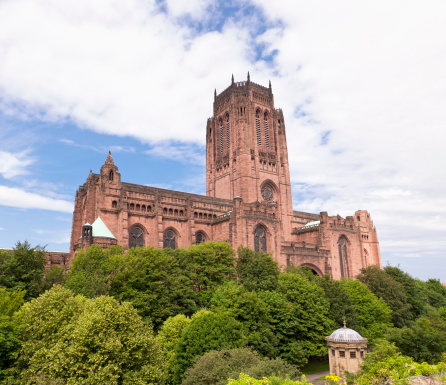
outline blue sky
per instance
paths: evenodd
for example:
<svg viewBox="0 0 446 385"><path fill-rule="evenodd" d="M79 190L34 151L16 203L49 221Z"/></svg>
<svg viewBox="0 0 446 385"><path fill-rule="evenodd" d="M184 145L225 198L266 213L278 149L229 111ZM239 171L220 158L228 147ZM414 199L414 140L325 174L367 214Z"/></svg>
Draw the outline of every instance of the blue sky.
<svg viewBox="0 0 446 385"><path fill-rule="evenodd" d="M11 247L19 240L44 245L50 250L68 250L75 190L86 181L89 171L98 172L110 149L124 181L205 194L204 146L206 119L211 116L214 87L219 93L229 85L232 73L237 81L245 80L248 70L254 82L266 85L271 79L276 107L283 108L287 127L294 209L311 212L328 211L329 215L351 215L358 209L368 209L378 230L383 264L399 265L414 277L446 279L446 187L444 150L446 114L446 4L442 2L376 1L370 4L354 1L253 1L170 0L160 1L66 0L4 0L0 2L0 247Z"/></svg>

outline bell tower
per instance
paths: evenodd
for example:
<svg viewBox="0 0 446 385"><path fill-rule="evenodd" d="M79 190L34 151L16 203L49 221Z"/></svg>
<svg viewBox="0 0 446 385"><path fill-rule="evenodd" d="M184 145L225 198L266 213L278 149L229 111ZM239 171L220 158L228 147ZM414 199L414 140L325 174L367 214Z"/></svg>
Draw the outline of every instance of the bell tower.
<svg viewBox="0 0 446 385"><path fill-rule="evenodd" d="M287 216L292 215L292 205L285 124L282 109L275 109L271 81L268 88L252 82L248 71L247 81L235 82L233 75L230 86L220 93L214 92L213 117L208 119L206 137L206 195L214 197L232 199L236 197L241 197L245 203L259 202L276 207L281 214Z"/></svg>

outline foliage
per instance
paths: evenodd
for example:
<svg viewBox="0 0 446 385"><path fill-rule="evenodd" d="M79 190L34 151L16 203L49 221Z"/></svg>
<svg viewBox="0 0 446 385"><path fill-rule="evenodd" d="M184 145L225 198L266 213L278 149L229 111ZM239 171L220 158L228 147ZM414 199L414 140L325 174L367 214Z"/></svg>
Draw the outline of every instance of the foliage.
<svg viewBox="0 0 446 385"><path fill-rule="evenodd" d="M330 305L328 316L335 324L334 328L339 328L343 326L344 316L348 327L362 334L362 331L353 301L350 298L347 292L340 281L334 280L328 275L326 275L316 280L317 284L324 290L325 297L328 301Z"/></svg>
<svg viewBox="0 0 446 385"><path fill-rule="evenodd" d="M169 317L163 324L160 329L156 339L160 348L160 352L166 364L166 382L171 383L173 379L173 375L175 356L175 348L176 344L180 338L182 333L190 323L191 319L181 314L179 314L173 317Z"/></svg>
<svg viewBox="0 0 446 385"><path fill-rule="evenodd" d="M342 378L338 376L333 373L329 373L331 374L324 377L328 385L337 384L341 382L342 380Z"/></svg>
<svg viewBox="0 0 446 385"><path fill-rule="evenodd" d="M280 359L270 359L261 357L257 352L245 347L245 348L228 349L217 351L211 351L198 358L193 366L185 371L185 378L181 385L226 385L228 378L237 379L241 371L253 377L258 378L275 375L279 375L286 376L293 379L297 379L298 373L294 367L286 363Z"/></svg>
<svg viewBox="0 0 446 385"><path fill-rule="evenodd" d="M367 286L378 298L382 298L387 305L392 309L392 322L397 327L407 326L413 317L410 311L411 306L408 301L403 284L398 282L385 272L375 265L372 265L368 267L361 269L361 273L356 278Z"/></svg>
<svg viewBox="0 0 446 385"><path fill-rule="evenodd" d="M179 384L184 378L184 373L186 369L193 365L194 360L208 351L240 347L246 345L246 338L242 332L243 327L241 323L225 313L217 314L210 312L206 312L198 317L193 318L189 326L183 332L176 345L175 352L174 377L174 383Z"/></svg>
<svg viewBox="0 0 446 385"><path fill-rule="evenodd" d="M300 365L304 363L302 359L302 353L304 353L304 357L315 356L322 356L327 354L325 336L329 335L333 328L333 323L328 317L329 307L329 303L324 297L324 291L313 281L311 281L299 274L287 273L282 273L279 278L278 288L278 292L283 295L283 299L276 298L281 303L278 310L283 314L279 315L276 311L276 317L283 319L284 323L278 325L285 340L285 344L282 348L281 356L289 362ZM285 298L286 305L283 300Z"/></svg>
<svg viewBox="0 0 446 385"><path fill-rule="evenodd" d="M157 330L167 318L180 314L192 315L196 310L196 294L193 289L193 283L191 279L173 256L161 249L155 249L151 247L143 248L130 248L125 257L126 268L117 274L116 279L117 284L111 293L121 300L129 301L137 308L138 312L147 322L151 322Z"/></svg>
<svg viewBox="0 0 446 385"><path fill-rule="evenodd" d="M250 292L244 287L233 282L229 282L217 288L211 300L211 310L217 313L226 313L233 317L244 325L247 339L247 344L263 355L270 357L277 357L277 345L278 341L273 332L270 325L270 318L266 304L259 298L256 292Z"/></svg>
<svg viewBox="0 0 446 385"><path fill-rule="evenodd" d="M134 308L128 303L121 304L112 298L103 296L93 299L87 299L81 296L74 297L71 291L59 286L55 286L39 297L24 305L18 314L18 318L24 323L23 344L16 367L16 374L11 384L27 384L38 383L36 375L45 375L54 380L62 379L69 384L144 384L158 381L162 378L163 366L152 331L144 324Z"/></svg>
<svg viewBox="0 0 446 385"><path fill-rule="evenodd" d="M124 270L123 248L119 246L114 246L104 249L98 245L94 245L86 250L80 250L73 261L65 280L65 286L71 290L76 294L80 294L88 298L93 298L102 295L109 295L115 283L115 279L118 272Z"/></svg>
<svg viewBox="0 0 446 385"><path fill-rule="evenodd" d="M417 362L421 362L425 361L433 364L440 361L442 353L446 351L446 322L436 313L432 313L427 316L418 318L411 327L406 327L399 329L394 328L387 332L386 337L389 341L394 343L400 350L403 354L412 358Z"/></svg>
<svg viewBox="0 0 446 385"><path fill-rule="evenodd" d="M408 383L408 379L413 376L420 375L425 376L441 372L446 370L446 356L443 357L443 361L435 365L430 365L426 363L419 364L414 362L412 358L402 355L393 344L391 344L386 341L382 341L377 346L374 352L368 353L365 358L359 374L354 380L356 385L380 385L386 383L390 380L395 384L404 384ZM349 380L349 384L353 377L350 374Z"/></svg>
<svg viewBox="0 0 446 385"><path fill-rule="evenodd" d="M50 289L55 285L63 285L65 280L65 268L62 266L55 265L45 270L41 285L41 291L42 293Z"/></svg>
<svg viewBox="0 0 446 385"><path fill-rule="evenodd" d="M347 292L351 300L353 301L360 325L361 324L362 336L368 338L369 342L369 345L373 346L376 340L384 337L384 328L392 326L391 321L392 312L382 299L376 297L366 285L356 280L342 280L341 283L344 288Z"/></svg>
<svg viewBox="0 0 446 385"><path fill-rule="evenodd" d="M446 307L446 287L442 285L440 281L436 279L429 279L425 284L427 295L428 300L430 305L437 309L441 307Z"/></svg>
<svg viewBox="0 0 446 385"><path fill-rule="evenodd" d="M240 246L237 252L238 256L236 268L238 280L247 290L252 291L268 290L271 291L277 289L279 270L277 261L272 258L269 254L263 252L261 253L256 253L251 249L242 247Z"/></svg>
<svg viewBox="0 0 446 385"><path fill-rule="evenodd" d="M191 246L185 256L188 260L182 260L184 268L188 271L193 282L194 289L199 293L200 306L208 306L208 302L212 296L215 289L219 286L228 281L233 281L236 279L235 260L234 252L231 245L226 242L204 242L197 245Z"/></svg>
<svg viewBox="0 0 446 385"><path fill-rule="evenodd" d="M406 295L408 302L411 306L410 310L412 314L413 321L425 312L425 308L427 301L427 296L426 291L424 286L424 282L418 280L413 278L408 274L404 272L398 267L387 266L383 269L385 273L404 286L404 291Z"/></svg>
<svg viewBox="0 0 446 385"><path fill-rule="evenodd" d="M230 385L295 385L310 384L304 377L299 381L294 381L287 378L275 377L264 378L261 380L257 380L245 374L241 373L238 380L230 379L227 384Z"/></svg>
<svg viewBox="0 0 446 385"><path fill-rule="evenodd" d="M6 374L8 368L15 362L15 354L20 346L20 341L19 337L21 330L21 325L13 321L12 318L13 314L20 309L24 302L25 290L18 290L10 292L0 287L0 381Z"/></svg>
<svg viewBox="0 0 446 385"><path fill-rule="evenodd" d="M26 241L24 243L18 242L12 252L4 250L0 251L0 287L13 291L18 289L26 291L25 299L34 298L40 294L41 290L41 281L43 276L46 263L45 251L44 248L39 246L33 247Z"/></svg>

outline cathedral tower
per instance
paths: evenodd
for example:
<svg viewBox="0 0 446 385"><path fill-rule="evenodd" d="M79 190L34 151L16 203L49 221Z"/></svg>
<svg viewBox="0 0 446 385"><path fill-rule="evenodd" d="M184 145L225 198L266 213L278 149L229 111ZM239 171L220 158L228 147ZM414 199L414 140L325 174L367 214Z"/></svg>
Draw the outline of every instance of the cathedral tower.
<svg viewBox="0 0 446 385"><path fill-rule="evenodd" d="M267 88L252 82L248 73L247 81L235 82L233 76L230 86L220 94L214 93L213 117L208 120L207 126L206 185L207 196L229 199L241 197L245 203L261 202L276 207L283 217L292 215L292 206L290 180L285 125L282 110L275 108L271 84Z"/></svg>

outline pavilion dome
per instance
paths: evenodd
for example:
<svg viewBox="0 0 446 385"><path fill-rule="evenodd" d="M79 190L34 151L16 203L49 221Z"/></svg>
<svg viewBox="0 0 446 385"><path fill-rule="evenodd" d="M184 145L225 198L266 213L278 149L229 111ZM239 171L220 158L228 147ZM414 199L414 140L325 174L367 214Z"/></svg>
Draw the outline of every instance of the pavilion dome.
<svg viewBox="0 0 446 385"><path fill-rule="evenodd" d="M364 339L359 333L352 329L345 327L335 330L329 337L329 339L336 341L345 342L354 342L363 341Z"/></svg>

